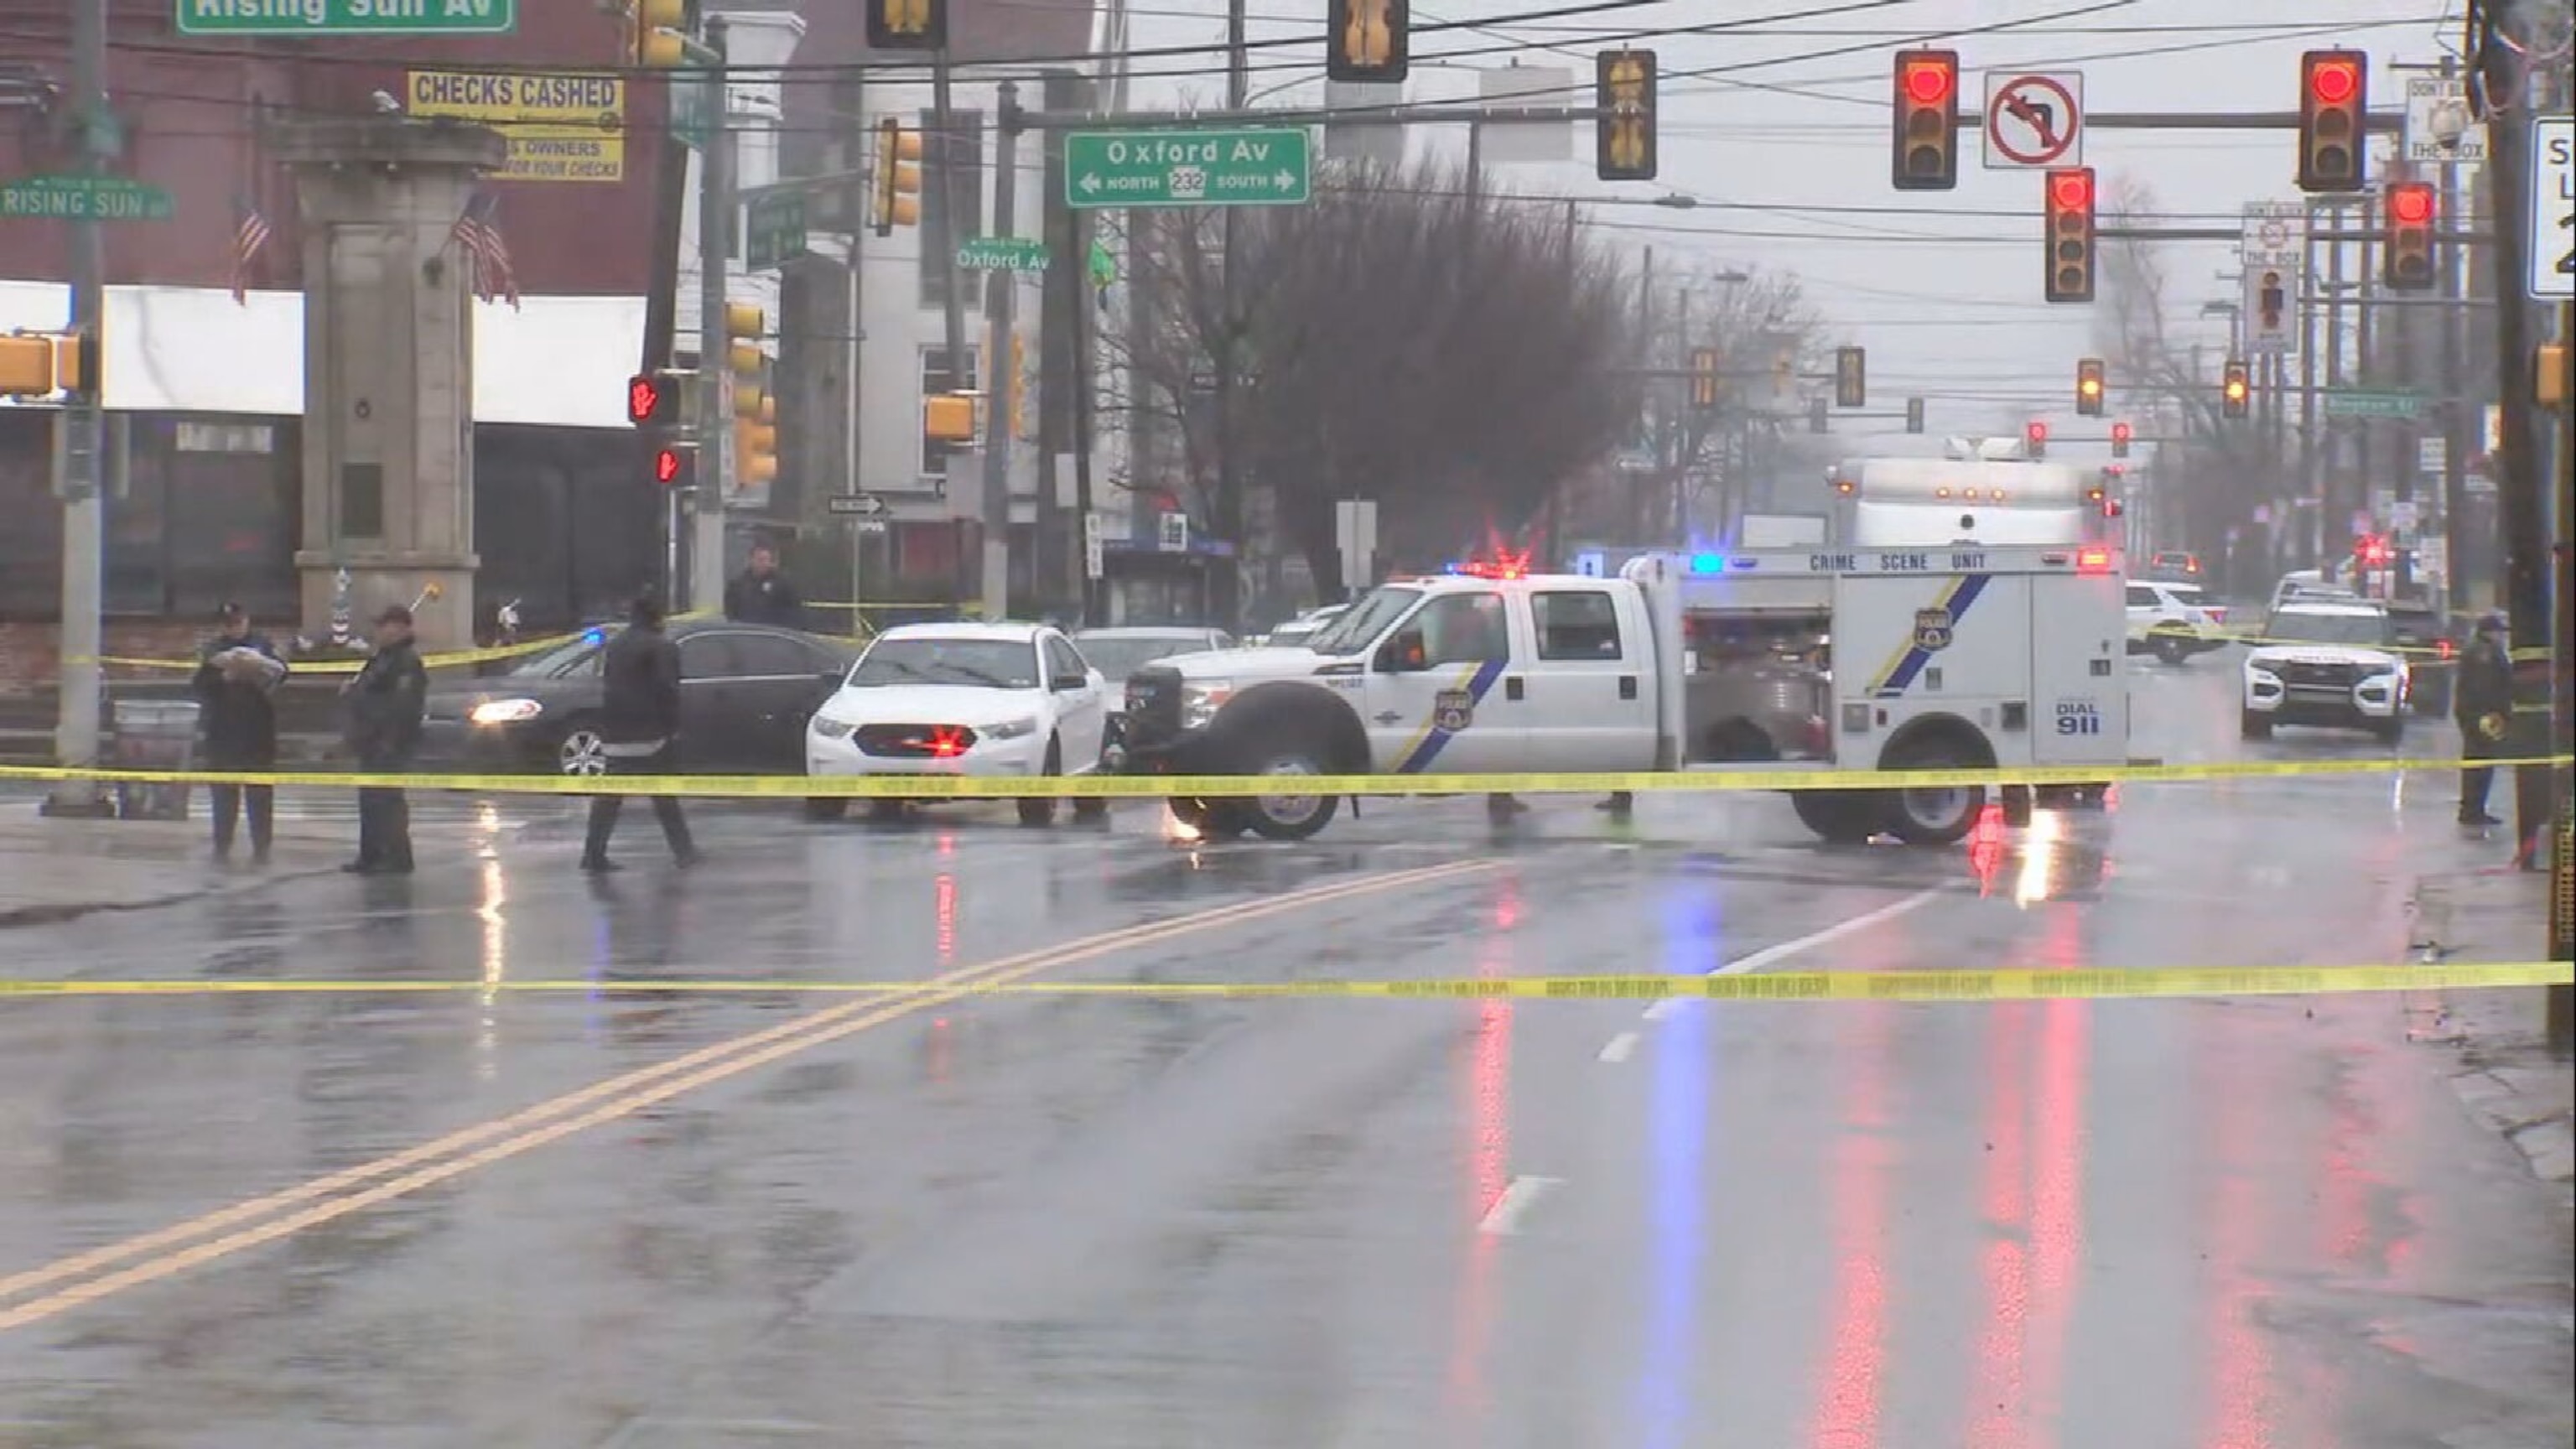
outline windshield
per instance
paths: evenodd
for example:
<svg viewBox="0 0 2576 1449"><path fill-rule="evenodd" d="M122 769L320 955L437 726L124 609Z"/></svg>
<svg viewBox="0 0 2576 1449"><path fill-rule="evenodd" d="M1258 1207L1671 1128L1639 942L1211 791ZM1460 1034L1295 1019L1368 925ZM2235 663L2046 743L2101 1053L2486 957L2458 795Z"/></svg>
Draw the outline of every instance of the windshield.
<svg viewBox="0 0 2576 1449"><path fill-rule="evenodd" d="M523 659L511 668L510 674L522 676L549 677L571 672L572 668L600 648L616 631L594 625L553 647Z"/></svg>
<svg viewBox="0 0 2576 1449"><path fill-rule="evenodd" d="M1360 653L1422 597L1419 588L1387 587L1372 591L1334 621L1302 643L1321 654L1344 656Z"/></svg>
<svg viewBox="0 0 2576 1449"><path fill-rule="evenodd" d="M1037 689L1039 682L1038 654L1034 644L1012 640L965 638L913 637L884 639L871 646L847 678L848 686L942 685L1021 690Z"/></svg>
<svg viewBox="0 0 2576 1449"><path fill-rule="evenodd" d="M2384 645L2386 628L2384 617L2376 613L2349 614L2291 611L2275 615L2267 634L2275 642L2326 644L2375 648Z"/></svg>
<svg viewBox="0 0 2576 1449"><path fill-rule="evenodd" d="M1205 651L1209 646L1206 636L1128 636L1094 637L1076 636L1074 642L1086 660L1111 681L1123 680L1145 665L1174 655Z"/></svg>

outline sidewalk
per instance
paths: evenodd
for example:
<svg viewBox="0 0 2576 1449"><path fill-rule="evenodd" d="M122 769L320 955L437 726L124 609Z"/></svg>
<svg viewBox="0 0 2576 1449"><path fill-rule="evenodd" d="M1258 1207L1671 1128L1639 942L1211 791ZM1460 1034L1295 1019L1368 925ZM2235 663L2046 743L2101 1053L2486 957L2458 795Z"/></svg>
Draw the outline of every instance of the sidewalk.
<svg viewBox="0 0 2576 1449"><path fill-rule="evenodd" d="M2412 993L2407 1000L2411 1039L2458 1048L2450 1083L2471 1112L2514 1143L2540 1178L2576 1190L2576 1065L2547 1051L2542 987L2504 990ZM2543 955L2548 875L2508 869L2418 877L2411 903L2410 957L2464 962L2533 960Z"/></svg>
<svg viewBox="0 0 2576 1449"><path fill-rule="evenodd" d="M0 805L0 928L54 923L98 912L141 910L259 888L281 881L330 873L351 854L349 832L280 820L270 865L250 867L246 831L229 866L216 865L210 855L210 825L201 799L191 820L170 822L46 818L31 801L13 800Z"/></svg>

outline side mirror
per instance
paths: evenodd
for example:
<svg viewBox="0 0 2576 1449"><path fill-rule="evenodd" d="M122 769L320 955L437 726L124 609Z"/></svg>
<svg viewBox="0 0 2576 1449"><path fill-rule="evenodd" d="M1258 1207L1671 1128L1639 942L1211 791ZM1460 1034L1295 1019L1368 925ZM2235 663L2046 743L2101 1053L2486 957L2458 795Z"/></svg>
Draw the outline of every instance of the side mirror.
<svg viewBox="0 0 2576 1449"><path fill-rule="evenodd" d="M1051 677L1050 689L1056 692L1066 692L1077 691L1088 687L1090 681L1086 675L1059 674Z"/></svg>
<svg viewBox="0 0 2576 1449"><path fill-rule="evenodd" d="M1380 671L1391 673L1419 672L1427 668L1427 648L1422 633L1416 629L1405 629L1387 641L1378 651L1377 664Z"/></svg>

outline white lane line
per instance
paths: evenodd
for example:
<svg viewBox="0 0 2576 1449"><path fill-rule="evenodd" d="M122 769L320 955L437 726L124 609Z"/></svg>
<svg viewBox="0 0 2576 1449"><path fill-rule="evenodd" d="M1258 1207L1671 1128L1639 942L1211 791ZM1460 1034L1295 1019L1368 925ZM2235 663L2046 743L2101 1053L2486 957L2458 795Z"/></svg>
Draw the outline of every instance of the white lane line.
<svg viewBox="0 0 2576 1449"><path fill-rule="evenodd" d="M1711 969L1708 976L1728 976L1753 972L1901 916L1919 908L1945 893L1946 888L1933 887L1807 935L1778 943ZM1667 998L1648 1007L1643 1014L1648 1021L1662 1020L1681 1008L1688 998Z"/></svg>
<svg viewBox="0 0 2576 1449"><path fill-rule="evenodd" d="M1640 1039L1639 1034L1632 1031L1623 1031L1610 1038L1598 1053L1597 1060L1606 1063L1624 1062L1632 1054Z"/></svg>
<svg viewBox="0 0 2576 1449"><path fill-rule="evenodd" d="M1479 1224L1479 1231L1486 1234L1509 1235L1517 1232L1519 1221L1534 1201L1548 1189L1561 1185L1562 1178L1523 1175L1514 1177Z"/></svg>

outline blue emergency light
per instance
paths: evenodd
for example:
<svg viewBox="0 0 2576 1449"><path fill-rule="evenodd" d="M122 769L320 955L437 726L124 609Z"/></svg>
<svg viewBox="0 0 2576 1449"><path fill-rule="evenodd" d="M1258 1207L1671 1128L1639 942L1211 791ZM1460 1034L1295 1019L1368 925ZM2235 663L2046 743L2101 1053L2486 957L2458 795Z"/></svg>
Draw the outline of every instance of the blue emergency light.
<svg viewBox="0 0 2576 1449"><path fill-rule="evenodd" d="M1723 555L1710 552L1702 552L1693 554L1690 563L1690 572L1696 576L1721 574L1726 571L1727 562Z"/></svg>

